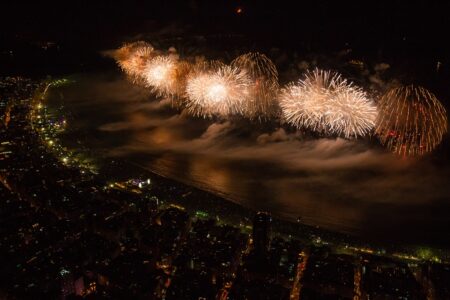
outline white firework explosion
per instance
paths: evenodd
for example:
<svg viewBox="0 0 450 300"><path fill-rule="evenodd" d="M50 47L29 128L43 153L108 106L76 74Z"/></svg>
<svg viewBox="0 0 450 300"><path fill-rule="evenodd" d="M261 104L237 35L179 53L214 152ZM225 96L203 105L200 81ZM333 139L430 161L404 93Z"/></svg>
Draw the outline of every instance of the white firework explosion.
<svg viewBox="0 0 450 300"><path fill-rule="evenodd" d="M217 71L201 72L195 72L188 78L186 88L186 93L188 101L187 105L188 111L192 114L197 116L210 117L214 115L225 116L242 113L243 106L250 96L249 89L251 84L251 80L245 71L228 66L222 66Z"/></svg>
<svg viewBox="0 0 450 300"><path fill-rule="evenodd" d="M349 138L366 135L373 129L377 115L377 109L374 102L368 98L367 94L360 88L355 86L342 78L340 74L333 72L316 69L306 74L305 79L301 80L296 84L292 83L281 91L279 100L283 115L287 122L298 128L308 128L315 131L327 134L336 135L340 135Z"/></svg>
<svg viewBox="0 0 450 300"><path fill-rule="evenodd" d="M143 76L146 83L148 87L152 88L154 92L161 96L172 96L178 94L180 90L180 83L179 79L182 68L182 64L175 59L169 56L157 56L149 61L146 65L143 72Z"/></svg>
<svg viewBox="0 0 450 300"><path fill-rule="evenodd" d="M116 58L117 62L120 67L127 75L131 76L134 80L142 76L143 71L147 61L151 59L155 54L154 48L149 44L145 42L135 42L137 43L127 44L117 50L116 54Z"/></svg>
<svg viewBox="0 0 450 300"><path fill-rule="evenodd" d="M278 73L276 68L272 61L265 55L257 52L249 52L238 57L230 64L235 67L246 71L249 75L252 81L252 87L250 90L252 96L246 104L244 108L244 112L245 116L251 119L265 120L274 117L279 111L278 103L276 100L279 88L278 79Z"/></svg>

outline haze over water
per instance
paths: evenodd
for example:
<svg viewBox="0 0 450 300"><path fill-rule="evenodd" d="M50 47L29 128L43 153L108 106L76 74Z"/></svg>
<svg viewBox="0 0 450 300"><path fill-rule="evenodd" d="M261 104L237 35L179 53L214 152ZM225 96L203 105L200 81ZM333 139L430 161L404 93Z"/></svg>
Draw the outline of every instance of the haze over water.
<svg viewBox="0 0 450 300"><path fill-rule="evenodd" d="M280 217L295 220L300 216L304 223L384 241L394 241L418 244L434 243L443 240L442 235L448 235L450 206L448 183L450 171L445 153L449 136L444 137L444 144L434 153L420 159L406 159L390 154L379 145L375 137L353 141L337 138L314 138L277 123L267 124L252 123L243 119L221 120L206 120L193 118L184 113L171 108L169 100L157 99L146 90L131 84L119 74L102 73L78 76L73 76L75 83L50 90L49 99L50 107L64 106L63 110L68 116L69 132L62 141L70 147L85 147L107 157L120 157L154 172L221 195L232 201L255 210L268 210Z"/></svg>

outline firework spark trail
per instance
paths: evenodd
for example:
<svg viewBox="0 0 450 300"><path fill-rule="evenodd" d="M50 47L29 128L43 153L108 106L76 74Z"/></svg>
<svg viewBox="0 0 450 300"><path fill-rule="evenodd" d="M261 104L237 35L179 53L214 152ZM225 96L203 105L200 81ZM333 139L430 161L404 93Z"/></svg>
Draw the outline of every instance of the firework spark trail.
<svg viewBox="0 0 450 300"><path fill-rule="evenodd" d="M447 131L447 117L445 109L436 97L426 89L422 87L411 86L400 87L392 89L382 96L379 102L379 116L376 123L376 132L382 144L393 152L403 156L410 155L421 155L434 149L442 140L443 136Z"/></svg>
<svg viewBox="0 0 450 300"><path fill-rule="evenodd" d="M131 77L133 82L137 83L142 79L142 75L146 64L148 60L155 56L155 51L153 47L149 44L141 41L136 43L126 44L117 50L116 55L116 60L119 66L125 73Z"/></svg>
<svg viewBox="0 0 450 300"><path fill-rule="evenodd" d="M275 116L279 110L277 99L277 94L279 89L278 80L278 72L274 64L266 55L257 52L255 53L251 52L242 55L233 60L231 64L232 66L242 70L245 70L251 79L253 84L250 90L251 96L244 105L243 112L245 116L251 119L257 119L261 120L265 119L269 119Z"/></svg>
<svg viewBox="0 0 450 300"><path fill-rule="evenodd" d="M249 88L251 84L251 80L245 71L228 66L222 66L216 71L196 72L187 79L186 94L188 99L187 108L190 113L197 116L207 117L211 117L215 115L222 116L227 116L242 113L243 104L247 101L250 95Z"/></svg>
<svg viewBox="0 0 450 300"><path fill-rule="evenodd" d="M374 127L377 114L377 109L373 101L369 100L365 92L361 89L348 82L337 73L317 69L307 73L304 80L300 80L297 84L293 83L288 84L281 92L280 97L280 105L285 119L292 125L298 128L308 128L315 131L335 135L342 135L347 138L366 135Z"/></svg>
<svg viewBox="0 0 450 300"><path fill-rule="evenodd" d="M184 94L186 79L187 76L191 70L191 65L184 61L180 61L171 56L157 56L148 61L144 69L143 76L147 86L151 88L153 92L160 96L169 97L176 103L179 103L176 106L181 103L181 98Z"/></svg>
<svg viewBox="0 0 450 300"><path fill-rule="evenodd" d="M194 76L197 74L208 72L214 72L225 66L225 65L222 61L216 60L200 60L193 64L190 76Z"/></svg>

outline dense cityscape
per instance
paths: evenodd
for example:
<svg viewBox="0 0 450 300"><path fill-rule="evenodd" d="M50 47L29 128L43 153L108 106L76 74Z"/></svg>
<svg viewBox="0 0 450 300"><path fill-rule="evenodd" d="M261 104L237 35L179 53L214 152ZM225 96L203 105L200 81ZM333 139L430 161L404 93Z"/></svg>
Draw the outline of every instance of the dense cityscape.
<svg viewBox="0 0 450 300"><path fill-rule="evenodd" d="M373 248L345 237L304 226L298 235L287 234L269 212L252 213L231 219L225 205L219 209L211 199L211 209L200 210L189 207L189 197L209 197L194 189L162 179L155 175L118 181L111 178L107 171L97 170L84 159L59 144L58 135L67 125L64 116L53 116L46 111L45 96L48 88L66 83L64 79L41 82L19 77L3 77L1 81L2 134L0 160L1 184L1 298L10 299L221 299L449 299L450 266L446 252L431 253L423 250L422 256L413 253Z"/></svg>

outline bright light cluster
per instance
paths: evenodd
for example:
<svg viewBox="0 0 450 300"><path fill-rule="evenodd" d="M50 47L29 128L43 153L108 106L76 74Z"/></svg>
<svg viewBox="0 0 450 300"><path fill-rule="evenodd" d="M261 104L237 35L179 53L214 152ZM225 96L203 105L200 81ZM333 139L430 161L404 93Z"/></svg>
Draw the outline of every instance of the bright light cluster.
<svg viewBox="0 0 450 300"><path fill-rule="evenodd" d="M447 117L445 109L433 94L423 87L417 87L410 85L410 86L394 88L390 90L382 96L379 102L380 115L377 120L376 132L382 144L386 145L392 152L405 156L408 155L421 155L434 149L442 140L443 136L447 131Z"/></svg>
<svg viewBox="0 0 450 300"><path fill-rule="evenodd" d="M224 118L236 115L258 121L280 119L299 129L306 129L328 136L341 136L347 138L355 138L368 135L375 131L382 143L395 153L405 155L423 154L432 150L441 142L443 136L447 131L447 118L445 109L432 93L421 87L402 87L389 91L380 99L378 104L361 88L343 78L339 73L317 69L307 72L301 80L291 83L280 89L278 81L278 73L274 64L266 55L252 52L239 56L228 65L216 60L182 60L171 51L165 56L145 42L129 43L117 50L114 56L122 70L135 82L146 86L159 96L171 98L173 106L184 109L192 115L207 118L217 117Z"/></svg>
<svg viewBox="0 0 450 300"><path fill-rule="evenodd" d="M278 73L276 68L272 61L265 55L257 52L251 52L241 55L232 61L231 65L239 69L244 70L248 73L252 82L252 85L249 91L252 94L248 101L244 104L243 111L245 116L251 119L265 119L265 120L273 118L278 112L277 93L279 88L278 79Z"/></svg>
<svg viewBox="0 0 450 300"><path fill-rule="evenodd" d="M303 80L298 81L298 83L290 83L287 87L283 88L280 94L280 104L283 115L287 122L298 128L307 128L322 133L332 135L341 135L348 138L366 135L373 129L377 115L377 109L374 102L368 98L366 92L350 83L339 74L334 72L316 69L312 72L308 72Z"/></svg>
<svg viewBox="0 0 450 300"><path fill-rule="evenodd" d="M143 71L142 77L143 77L147 86L153 89L153 91L160 95L172 95L176 93L177 89L177 61L167 56L158 56L148 61Z"/></svg>
<svg viewBox="0 0 450 300"><path fill-rule="evenodd" d="M153 47L149 44L145 42L137 42L135 43L127 44L122 47L116 51L116 59L118 64L123 71L132 78L133 81L138 81L143 73L145 66L150 59L155 56L155 52Z"/></svg>
<svg viewBox="0 0 450 300"><path fill-rule="evenodd" d="M189 112L198 116L209 117L214 115L225 116L241 113L244 105L249 99L249 89L251 84L251 80L245 71L228 66L224 66L215 71L195 73L187 80L186 93L189 100L186 104Z"/></svg>

